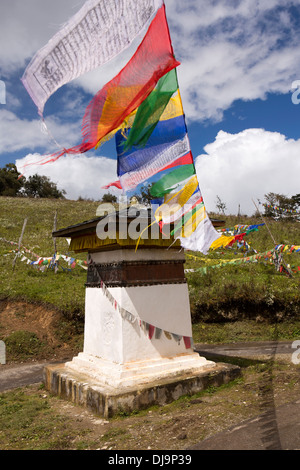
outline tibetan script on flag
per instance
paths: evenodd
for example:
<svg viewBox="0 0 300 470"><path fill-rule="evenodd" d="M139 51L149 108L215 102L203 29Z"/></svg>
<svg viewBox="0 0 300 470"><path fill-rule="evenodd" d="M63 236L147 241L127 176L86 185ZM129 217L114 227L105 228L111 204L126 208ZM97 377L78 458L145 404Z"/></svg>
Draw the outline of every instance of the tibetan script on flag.
<svg viewBox="0 0 300 470"><path fill-rule="evenodd" d="M46 101L61 86L91 70L103 65L128 48L134 39L140 35L142 39L157 11L163 4L162 0L104 0L88 0L83 6L47 44L34 57L28 66L22 78L22 82L36 105L40 115L42 115Z"/></svg>

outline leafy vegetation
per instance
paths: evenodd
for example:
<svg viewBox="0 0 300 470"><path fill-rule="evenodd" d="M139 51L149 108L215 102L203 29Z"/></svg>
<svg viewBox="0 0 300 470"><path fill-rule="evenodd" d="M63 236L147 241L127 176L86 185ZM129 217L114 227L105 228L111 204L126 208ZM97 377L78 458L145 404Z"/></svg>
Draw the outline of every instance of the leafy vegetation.
<svg viewBox="0 0 300 470"><path fill-rule="evenodd" d="M64 198L65 191L58 189L56 184L51 181L48 177L36 174L31 176L27 179L19 173L15 165L10 163L0 169L0 196L9 196L14 197L16 196L48 198Z"/></svg>
<svg viewBox="0 0 300 470"><path fill-rule="evenodd" d="M31 357L35 357L45 346L39 338L35 333L21 330L13 332L12 334L5 338L6 350L7 355L12 361L18 360L20 361L25 360Z"/></svg>
<svg viewBox="0 0 300 470"><path fill-rule="evenodd" d="M298 212L300 205L300 194L297 194L290 197L284 196L286 195L270 192L265 195L266 204L265 202L264 207L264 214L266 217L283 218L290 218L293 212Z"/></svg>

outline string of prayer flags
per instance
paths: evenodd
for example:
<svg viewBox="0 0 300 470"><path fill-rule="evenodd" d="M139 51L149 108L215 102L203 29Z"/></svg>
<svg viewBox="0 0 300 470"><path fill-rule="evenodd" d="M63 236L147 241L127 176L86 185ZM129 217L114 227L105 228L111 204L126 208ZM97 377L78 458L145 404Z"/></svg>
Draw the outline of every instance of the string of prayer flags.
<svg viewBox="0 0 300 470"><path fill-rule="evenodd" d="M254 255L241 258L232 259L228 260L221 260L219 264L204 267L202 268L198 268L187 270L185 271L192 271L206 273L208 268L213 269L221 267L227 265L238 265L251 262L264 261L272 259L273 255L274 255L275 249L271 249L273 250L269 250L262 253L258 253Z"/></svg>
<svg viewBox="0 0 300 470"><path fill-rule="evenodd" d="M28 249L22 244L19 246L22 247L23 251L27 252L25 253L30 253L32 255L37 258L39 258L41 257L37 254ZM15 245L18 246L18 243L13 241L10 241L4 238L0 238L0 241L2 241L11 245Z"/></svg>
<svg viewBox="0 0 300 470"><path fill-rule="evenodd" d="M292 272L300 272L300 266L295 267L288 265L284 265L282 257L282 246L284 251L285 245L279 245L274 248L266 251L262 253L257 253L254 255L249 256L245 256L241 258L222 260L217 264L213 265L208 265L203 267L192 269L186 269L185 272L201 272L202 274L206 274L208 269L215 269L220 268L227 265L239 265L252 262L257 262L261 261L266 262L266 261L274 265L277 271L287 275L290 277ZM186 255L195 259L195 260L207 263L215 261L210 259L202 259L190 254ZM300 252L300 246L297 246L297 251Z"/></svg>
<svg viewBox="0 0 300 470"><path fill-rule="evenodd" d="M265 224L266 223L261 223L261 224L243 225L237 225L233 228L235 229L235 234L237 233L246 232L246 235L254 231L258 231L258 227L264 226Z"/></svg>
<svg viewBox="0 0 300 470"><path fill-rule="evenodd" d="M278 213L279 214L292 214L298 216L300 216L300 212L299 212L295 209L289 209L281 207L277 205L275 205L264 203L258 202L261 204L265 207L265 208L270 209Z"/></svg>
<svg viewBox="0 0 300 470"><path fill-rule="evenodd" d="M246 232L247 235L252 232L254 231L258 231L258 227L264 226L265 224L266 223L263 223L259 224L253 224L249 225L243 224L238 224L232 227L228 228L224 228L217 230L221 233L225 233L224 232L234 235L242 232Z"/></svg>
<svg viewBox="0 0 300 470"><path fill-rule="evenodd" d="M289 254L293 253L297 253L300 252L300 245L287 245L281 244L275 246L275 249L280 252L283 253L283 252Z"/></svg>
<svg viewBox="0 0 300 470"><path fill-rule="evenodd" d="M35 254L33 255L38 259L32 260L25 255L25 254L29 253L34 254L30 250L26 249L16 250L12 250L8 253L16 253L20 257L22 262L26 262L27 264L35 267L39 267L43 266L44 267L48 266L49 267L58 266L58 262L62 260L65 261L73 270L77 266L79 266L87 271L87 262L84 260L76 259L70 256L57 253L50 257L41 257ZM59 266L63 269L65 268L60 264Z"/></svg>

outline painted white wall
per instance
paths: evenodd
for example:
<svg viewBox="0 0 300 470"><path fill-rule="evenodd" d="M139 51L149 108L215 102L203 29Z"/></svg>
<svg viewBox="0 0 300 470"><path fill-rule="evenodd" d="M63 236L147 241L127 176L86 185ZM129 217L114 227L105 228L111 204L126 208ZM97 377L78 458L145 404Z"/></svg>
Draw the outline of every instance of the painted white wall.
<svg viewBox="0 0 300 470"><path fill-rule="evenodd" d="M101 288L86 288L85 322L84 345L84 353L120 364L128 362L163 357L172 357L179 354L192 352L192 348L187 351L183 339L179 343L173 338L169 340L163 331L159 340L153 336L150 340L146 332L141 328L139 320L132 323L128 319L123 319L119 311L115 309L111 303L104 294ZM169 332L184 336L192 337L192 332L188 289L186 284L164 284L166 285L129 287L113 287L108 290L120 306L127 310L139 319Z"/></svg>

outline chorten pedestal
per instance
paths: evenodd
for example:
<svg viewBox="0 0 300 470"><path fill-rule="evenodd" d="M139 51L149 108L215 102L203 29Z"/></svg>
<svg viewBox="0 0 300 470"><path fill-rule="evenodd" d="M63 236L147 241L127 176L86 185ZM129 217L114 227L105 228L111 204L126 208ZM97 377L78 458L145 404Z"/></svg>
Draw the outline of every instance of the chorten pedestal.
<svg viewBox="0 0 300 470"><path fill-rule="evenodd" d="M156 404L164 405L186 394L194 394L210 385L218 386L238 376L240 372L239 368L225 364L217 364L199 355L193 348L192 329L187 281L184 274L184 253L180 246L160 233L150 234L151 212L143 210L139 215L138 222L146 228L136 250L137 240L127 235L133 230L131 224L136 224L137 216L126 210L57 231L52 236L71 238L70 250L88 253L88 269L86 286L84 344L83 351L67 363L45 367L45 384L47 389L53 393L82 405L105 417L110 417L119 412L129 412ZM103 238L103 224L107 225L107 237Z"/></svg>

